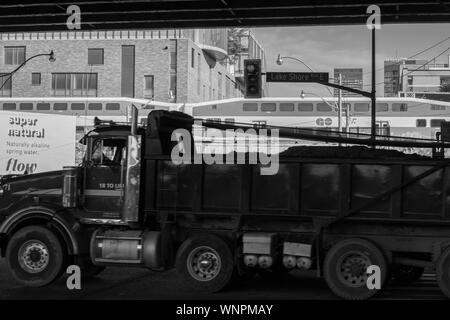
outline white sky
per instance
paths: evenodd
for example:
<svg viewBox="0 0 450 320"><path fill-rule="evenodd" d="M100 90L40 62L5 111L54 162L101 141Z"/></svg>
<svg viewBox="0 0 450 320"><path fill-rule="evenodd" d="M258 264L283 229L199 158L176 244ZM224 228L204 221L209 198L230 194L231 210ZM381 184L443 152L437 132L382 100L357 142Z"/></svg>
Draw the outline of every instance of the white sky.
<svg viewBox="0 0 450 320"><path fill-rule="evenodd" d="M279 52L283 56L291 56L301 59L316 72L329 72L332 78L334 67L344 67L363 68L365 90L370 91L371 79L371 31L364 25L358 26L331 26L252 28L254 35L266 51L267 71L290 71L301 72L308 71L301 63L291 60L285 60L282 66L276 65L276 59ZM384 78L383 69L383 63L385 59L411 56L450 36L450 24L410 24L408 25L383 25L376 35L376 68L381 69L376 72L376 83L383 82ZM286 84L270 83L269 88L270 96L299 96L301 90L325 96L330 96L329 92L322 86L317 84ZM450 39L437 47L418 56L414 59L430 59L447 50L437 61L437 63L447 63L450 45ZM377 95L382 96L384 92L383 84L377 86Z"/></svg>

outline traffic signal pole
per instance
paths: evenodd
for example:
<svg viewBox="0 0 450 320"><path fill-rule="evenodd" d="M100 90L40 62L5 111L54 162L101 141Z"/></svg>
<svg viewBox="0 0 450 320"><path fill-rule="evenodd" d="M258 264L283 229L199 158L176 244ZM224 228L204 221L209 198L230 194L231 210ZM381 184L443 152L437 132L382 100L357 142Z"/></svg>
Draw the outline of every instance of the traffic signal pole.
<svg viewBox="0 0 450 320"><path fill-rule="evenodd" d="M375 32L376 28L374 27L373 26L372 33L372 78L371 83L372 81L371 100L371 137L374 141L376 138L376 76L375 74L376 70L376 66L375 45L376 45L375 38Z"/></svg>

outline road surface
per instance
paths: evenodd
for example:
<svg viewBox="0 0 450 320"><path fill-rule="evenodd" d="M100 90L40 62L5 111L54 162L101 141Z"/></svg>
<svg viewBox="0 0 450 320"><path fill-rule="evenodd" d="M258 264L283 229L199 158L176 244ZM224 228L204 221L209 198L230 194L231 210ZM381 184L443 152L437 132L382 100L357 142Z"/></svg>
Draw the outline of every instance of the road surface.
<svg viewBox="0 0 450 320"><path fill-rule="evenodd" d="M5 259L0 259L0 300L17 299L81 299L85 300L96 299L129 299L136 300L147 299L181 300L190 299L207 300L211 299L218 300L279 300L300 300L304 299L311 300L322 300L337 299L335 295L328 289L324 280L316 278L313 272L294 271L277 279L272 279L257 277L235 285L227 290L216 294L208 295L195 293L183 286L174 270L166 272L153 272L145 269L109 267L96 278L83 281L81 290L68 290L66 286L66 277L62 278L50 286L43 288L27 288L16 283L7 269ZM374 298L383 300L396 299L425 299L440 300L445 298L437 286L434 275L426 275L416 283L406 286L388 286Z"/></svg>

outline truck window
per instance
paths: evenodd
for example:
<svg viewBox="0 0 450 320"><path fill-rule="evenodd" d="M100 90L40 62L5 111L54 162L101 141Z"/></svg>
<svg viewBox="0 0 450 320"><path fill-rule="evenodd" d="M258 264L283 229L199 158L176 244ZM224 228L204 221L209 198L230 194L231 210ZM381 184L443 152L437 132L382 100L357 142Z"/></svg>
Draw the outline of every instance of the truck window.
<svg viewBox="0 0 450 320"><path fill-rule="evenodd" d="M126 140L122 138L109 138L105 139L96 139L93 145L91 160L97 165L106 165L108 166L121 165L122 161L126 158Z"/></svg>

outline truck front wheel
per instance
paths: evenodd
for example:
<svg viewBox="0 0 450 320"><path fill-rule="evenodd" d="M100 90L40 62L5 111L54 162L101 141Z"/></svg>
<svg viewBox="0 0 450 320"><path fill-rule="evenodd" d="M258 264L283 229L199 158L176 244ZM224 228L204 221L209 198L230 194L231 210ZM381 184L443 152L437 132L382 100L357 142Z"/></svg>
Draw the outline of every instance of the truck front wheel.
<svg viewBox="0 0 450 320"><path fill-rule="evenodd" d="M22 284L31 287L40 287L48 285L58 278L62 273L65 262L66 253L62 244L52 231L42 226L30 226L22 229L15 233L11 238L8 245L6 255L8 267L15 279Z"/></svg>
<svg viewBox="0 0 450 320"><path fill-rule="evenodd" d="M342 298L350 300L361 300L370 298L380 290L376 286L372 287L368 285L369 275L367 272L368 266L378 266L381 272L379 281L380 289L382 288L386 280L387 268L387 262L382 252L373 244L368 241L361 239L348 239L340 242L333 246L327 254L324 263L324 273L326 281L330 289L337 295Z"/></svg>
<svg viewBox="0 0 450 320"><path fill-rule="evenodd" d="M438 261L436 271L437 281L440 288L446 297L450 298L450 248L447 248L441 255Z"/></svg>
<svg viewBox="0 0 450 320"><path fill-rule="evenodd" d="M210 235L202 235L187 239L181 246L178 251L175 265L177 272L188 285L197 291L205 293L211 293L219 291L229 284L232 278L234 266L232 253L228 245L218 237Z"/></svg>

